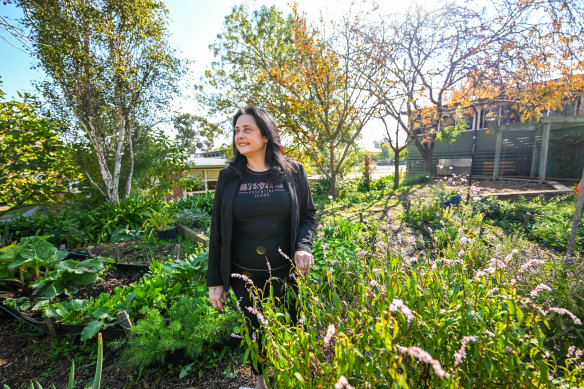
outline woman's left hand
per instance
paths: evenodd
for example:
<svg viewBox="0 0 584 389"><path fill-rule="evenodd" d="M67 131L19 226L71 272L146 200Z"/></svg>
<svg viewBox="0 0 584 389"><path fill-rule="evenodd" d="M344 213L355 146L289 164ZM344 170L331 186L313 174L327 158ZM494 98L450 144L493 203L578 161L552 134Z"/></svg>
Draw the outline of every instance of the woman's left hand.
<svg viewBox="0 0 584 389"><path fill-rule="evenodd" d="M294 260L297 267L300 273L300 274L304 275L308 274L314 265L314 259L312 254L305 251L296 251L294 255Z"/></svg>

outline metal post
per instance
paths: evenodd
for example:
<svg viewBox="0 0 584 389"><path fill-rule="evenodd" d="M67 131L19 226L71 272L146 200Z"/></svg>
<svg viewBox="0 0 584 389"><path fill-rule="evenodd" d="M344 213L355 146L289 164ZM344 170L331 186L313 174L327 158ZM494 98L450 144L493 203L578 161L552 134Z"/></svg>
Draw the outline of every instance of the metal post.
<svg viewBox="0 0 584 389"><path fill-rule="evenodd" d="M545 124L543 129L542 144L541 152L540 157L539 173L538 184L542 184L545 179L547 162L547 158L549 142L550 130L551 125L549 123Z"/></svg>
<svg viewBox="0 0 584 389"><path fill-rule="evenodd" d="M534 130L534 136L533 134L534 139L533 146L532 161L531 159L530 177L533 177L532 178L536 176L536 170L539 152L539 146L536 141L537 135L537 130Z"/></svg>
<svg viewBox="0 0 584 389"><path fill-rule="evenodd" d="M573 251L579 223L582 215L582 210L584 206L584 189L581 188L579 192L578 197L576 202L575 213L573 220L571 231L570 235L566 254L564 258L565 264L570 265L572 260ZM584 172L583 170L582 178L580 182L584 181Z"/></svg>
<svg viewBox="0 0 584 389"><path fill-rule="evenodd" d="M495 159L493 169L493 180L496 180L498 175L499 166L502 140L503 135L501 130L500 129L497 133L496 144L495 155Z"/></svg>

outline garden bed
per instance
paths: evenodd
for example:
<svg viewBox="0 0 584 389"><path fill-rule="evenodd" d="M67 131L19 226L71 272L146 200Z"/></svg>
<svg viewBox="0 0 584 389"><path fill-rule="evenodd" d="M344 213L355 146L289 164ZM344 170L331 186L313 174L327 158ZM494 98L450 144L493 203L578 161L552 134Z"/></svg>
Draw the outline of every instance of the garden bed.
<svg viewBox="0 0 584 389"><path fill-rule="evenodd" d="M494 196L501 199L510 200L515 200L523 198L528 199L534 198L540 196L547 198L572 192L565 186L554 181L545 182L540 185L536 180L524 179L504 179L500 180L480 179L476 179L471 183L479 189L477 193L478 197L482 198L490 196ZM447 190L461 189L466 184L451 185L449 184L446 186Z"/></svg>
<svg viewBox="0 0 584 389"><path fill-rule="evenodd" d="M77 292L72 296L61 296L56 298L53 302L66 301L77 299L97 298L102 293L113 294L115 288L132 284L141 278L144 274L146 270L136 269L120 269L112 265L101 275L95 283L88 284L79 286ZM33 310L32 308L16 313L27 319L31 319L39 323L39 325L44 326L42 314L42 310ZM29 288L24 291L20 291L14 295L14 299L25 297L32 297L33 290ZM70 332L67 328L63 328L63 332ZM59 332L59 324L57 323L57 329ZM11 310L14 314L17 311ZM80 328L76 333L81 331Z"/></svg>
<svg viewBox="0 0 584 389"><path fill-rule="evenodd" d="M164 245L146 245L142 239L135 239L129 241L117 243L103 243L87 247L93 256L108 257L116 260L116 251L118 251L119 259L116 263L121 264L144 266L148 266L154 259L162 262L172 258L176 258L177 253L176 248L177 240Z"/></svg>
<svg viewBox="0 0 584 389"><path fill-rule="evenodd" d="M522 376L535 373L521 364L512 374L499 368L507 365L508 351L496 349L488 334L492 330L501 339L508 337L515 339L510 343L522 364L530 358L515 344L523 344L523 340L514 337L517 332L506 332L505 326L499 326L498 315L505 314L501 307L513 300L510 295L486 294L485 290L508 289L509 285L494 277L481 278L477 276L493 256L510 262L509 271L515 272L534 258L546 263L547 268L539 274L543 277L520 287L519 292L526 296L532 295L537 283L544 282L555 289L546 296L554 300L554 306L565 307L574 310L582 304L569 305L574 295L561 289L565 282L560 269L561 257L556 250L527 239L523 230L518 232L513 220L506 214L507 227L491 224L473 225L473 208L466 208L464 217L459 217L459 211L444 205L444 191L453 189L424 184L379 197L372 196L359 203L347 204L345 208L325 211L321 214L319 236L314 252L317 264L309 277L323 277L312 285L318 297L303 309L311 327L303 329L309 344L305 344L320 364L303 365L304 358L295 359L302 352L296 349L300 343L287 338L273 343L270 347L282 347L283 364L295 363L304 368L304 377L315 382L328 374L327 382L336 382L338 369L334 368L337 360L348 348L323 345L323 338L329 324L334 323L337 329L332 331L333 342L341 341L340 333L350 346L361 352L360 357L369 363L353 367L368 374L368 381L380 383L380 371L373 371L384 362L384 354L392 356L386 361L395 361L391 350L382 355L370 355L379 351L370 340L380 336L376 331L369 331L372 327L363 311L371 312L371 317L393 317L395 327L395 344L425 348L453 374L457 374L457 380L463 386L467 375L449 357L459 349L463 331L445 323L453 332L448 334L439 330L441 323L433 323L446 315L428 312L435 306L448 307L443 303L452 300L452 323L460 323L479 307L486 318L487 330L475 323L469 333L478 334L476 341L480 346L469 343L467 359L462 362L470 369L481 368L480 358L490 358L493 367L502 378L522 382ZM44 334L35 334L20 322L3 320L0 324L0 343L10 345L10 350L0 350L0 377L8 377L0 384L7 383L13 388L25 387L27 379L40 379L43 385L52 383L64 387L70 364L65 361L74 357L77 366L83 366L81 382L87 377L88 382L95 365L95 356L90 349L96 342L80 343L77 337L60 337L52 340ZM184 379L178 378L181 367L193 361L181 356L181 348L174 348L175 361L167 357L164 362L149 365L138 379L138 369L121 368L123 350L117 351L110 348L113 342L106 342L103 386L111 388L144 387L182 388L187 387L222 388L252 385L253 379L248 367L241 367L243 352L240 348L223 355L215 368L198 361ZM134 251L145 250L144 257L159 260L175 258L175 243L146 246L138 240L118 245L121 263L125 255L136 259L139 255ZM170 322L178 317L190 315L192 309L175 310L175 316L167 316L173 309L171 304L147 317L153 324L140 330L141 324L135 324L134 333L146 339L150 333L162 336L170 327ZM204 278L203 256L198 256L200 260L182 264L183 268L200 269L193 273L186 272L180 282L168 284L168 290L177 285L187 285L196 278L197 284L188 290L197 292L193 296L206 296L206 285L197 282ZM440 382L429 369L420 369L423 365L404 357L402 371L407 368L410 384L426 381L432 386ZM531 182L522 182L509 189L509 181L476 181L483 194L498 190L514 190L518 193L528 188L533 191L542 190ZM553 323L551 335L558 338L572 330L574 325L571 320L563 321L552 313L541 314L526 307L525 314L546 316ZM377 298L385 293L385 288L392 288L395 300L416 312L411 319L393 312L391 306L380 308L391 303L391 299ZM115 256L115 244L107 244L90 248L93 254ZM470 297L466 300L452 291L459 287L452 282L462 275ZM550 340L544 345L538 345L538 351L555 350L567 353L560 340ZM342 293L334 298L320 299L325 293L341 293L326 287L330 284L327 268L335 275L334 283ZM401 278L408 273L415 268L420 278L417 286ZM508 319L515 325L530 330L537 322L522 323L521 319L512 315ZM464 257L468 270L457 267L448 267L446 262L459 263L457 256ZM202 322L215 315L220 317L204 302L197 307L205 307L205 320L196 320ZM273 317L266 317L275 334L280 334L281 328ZM356 372L352 378L349 369L346 374L354 386L362 387ZM152 263L152 270L172 267L172 263ZM156 327L156 318L162 316L169 320L166 326ZM180 300L187 291L183 288L167 301ZM141 349L130 349L130 342L125 342L126 350L137 356L135 350L147 352L146 346ZM430 305L424 300L430 292L439 294ZM582 277L582 268L573 269L574 277ZM160 284L153 277L151 290L157 290ZM478 373L476 379L489 380L483 371ZM487 309L494 305L499 313L491 315ZM373 299L367 307L358 305L363 300ZM89 296L98 291L79 288ZM191 330L181 333L198 334L192 327L181 325ZM21 353L35 354L30 359L22 358ZM313 368L325 373L310 376ZM351 314L332 314L338 312L354 309ZM279 374L299 370L283 368ZM368 290L361 299L352 297ZM540 202L556 208L558 204L567 204ZM428 289L433 283L440 283L440 287ZM371 366L372 372L365 371L363 366ZM334 309L335 300L343 303ZM269 358L276 358L279 353L271 353ZM547 215L542 208L539 218ZM64 345L66 338L73 346ZM523 210L514 210L518 214L523 215ZM469 223L459 224L463 218ZM461 204L462 209L472 204ZM446 249L450 243L452 253ZM183 335L175 333L173 339ZM39 349L42 357L34 353ZM69 350L70 357L62 350ZM351 222L363 220L363 224ZM417 323L426 323L424 328ZM431 266L433 261L438 270ZM485 202L487 208L492 202ZM367 266L376 267L372 271ZM150 306L143 304L139 308ZM20 331L14 331L15 325ZM450 239L446 234L452 233ZM440 236L448 238L440 240Z"/></svg>
<svg viewBox="0 0 584 389"><path fill-rule="evenodd" d="M78 385L83 385L93 379L95 368L95 342L80 343L78 336L64 336L57 338L50 338L43 333L24 324L17 324L13 321L0 321L0 386L6 384L12 389L28 389L30 380L37 380L45 387L51 383L58 388L66 388L71 361L75 358L76 368L75 377ZM241 386L251 386L253 378L249 367L243 368L241 362L243 352L239 351L220 362L218 366L207 369L200 369L200 374L194 373L180 380L177 368L146 369L138 380L139 372L120 368L119 363L119 352L111 349L106 340L104 352L102 387L111 389L132 388L195 388L216 389L235 388Z"/></svg>

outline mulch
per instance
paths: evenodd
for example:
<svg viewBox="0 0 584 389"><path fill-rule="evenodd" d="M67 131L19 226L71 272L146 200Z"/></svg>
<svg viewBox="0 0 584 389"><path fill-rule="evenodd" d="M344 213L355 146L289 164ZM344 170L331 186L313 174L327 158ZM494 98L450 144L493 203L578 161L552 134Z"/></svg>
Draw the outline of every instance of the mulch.
<svg viewBox="0 0 584 389"><path fill-rule="evenodd" d="M95 356L91 351L85 353L78 335L68 334L58 336L75 343L75 355L68 357L61 356L55 349L55 340L43 331L41 326L18 320L7 314L0 314L0 385L7 385L11 388L29 388L31 380L39 381L43 387L54 385L58 387L66 387L72 359L76 359L76 381L85 384L93 378L95 371ZM244 351L236 348L231 359L222 360L216 367L196 369L183 379L179 379L180 364L175 361L174 366L166 366L144 370L141 374L121 367L119 351L109 348L105 341L102 387L107 388L235 388L241 386L252 386L253 377L249 368L242 368L240 361ZM113 294L116 287L121 287L134 282L143 276L144 270L110 267L96 283L80 287L74 298L82 298L97 297L101 293ZM28 311L23 313L37 320L42 321L40 311ZM30 295L31 290L19 293L16 297Z"/></svg>
<svg viewBox="0 0 584 389"><path fill-rule="evenodd" d="M554 188L547 184L539 184L536 182L524 180L495 180L497 181L489 180L473 180L473 184L479 188L479 194L483 195L486 194L509 193L530 191L539 192L553 190Z"/></svg>
<svg viewBox="0 0 584 389"><path fill-rule="evenodd" d="M70 335L65 338L67 342L74 342L76 349L74 357L60 355L55 350L55 340L35 329L14 321L0 318L0 385L7 385L13 389L28 389L31 381L37 381L45 388L51 385L61 388L66 388L72 359L76 359L75 379L78 384L84 385L92 380L95 374L95 353L84 351L78 337ZM215 368L196 370L183 379L179 378L180 368L165 367L154 369L145 369L142 373L120 367L119 351L110 349L106 341L105 345L101 387L114 389L131 388L209 388L217 389L234 388L241 386L252 386L253 377L249 368L244 369L241 365L242 352L236 352L231 359L222 360Z"/></svg>
<svg viewBox="0 0 584 389"><path fill-rule="evenodd" d="M152 260L164 261L176 255L176 250L175 246L159 246L139 247L140 240L129 240L131 241L121 242L117 244L113 243L104 243L93 246L89 246L89 250L93 256L109 257L116 259L116 246L118 247L119 263L139 265L147 265L152 262ZM85 249L79 249L82 251Z"/></svg>

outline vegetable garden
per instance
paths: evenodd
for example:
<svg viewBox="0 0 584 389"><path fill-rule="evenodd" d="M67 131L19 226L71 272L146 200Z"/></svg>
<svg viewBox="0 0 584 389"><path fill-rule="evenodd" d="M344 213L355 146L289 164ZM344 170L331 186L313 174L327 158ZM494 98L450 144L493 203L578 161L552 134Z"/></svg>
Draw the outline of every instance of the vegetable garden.
<svg viewBox="0 0 584 389"><path fill-rule="evenodd" d="M394 190L391 179L374 180L366 187L354 180L341 183L337 199L329 199L319 182L312 186L319 217L318 238L314 245L315 267L307 277L299 278L298 302L303 306L300 324L294 327L286 313L265 300L261 319L267 343L267 364L273 386L286 388L484 387L580 387L584 385L584 300L584 268L578 253L572 266L562 262L575 205L575 197L509 202L492 199L466 201L466 185L448 191L443 183L409 178ZM1 324L0 383L12 388L28 387L36 380L42 387L91 386L99 382L102 387L224 387L249 386L252 380L249 364L259 353L244 351L252 344L234 300L223 313L213 309L208 302L205 280L207 248L181 237L168 241L157 239L152 216L159 212L205 233L213 198L207 195L169 203L135 198L94 208L81 205L56 209L29 219L17 218L1 226L4 246L0 255L0 276L3 294ZM584 230L579 230L575 253L584 251ZM98 352L98 333L103 335L103 357ZM525 227L525 212L533 215ZM448 201L459 195L459 203ZM57 249L63 244L69 252Z"/></svg>

